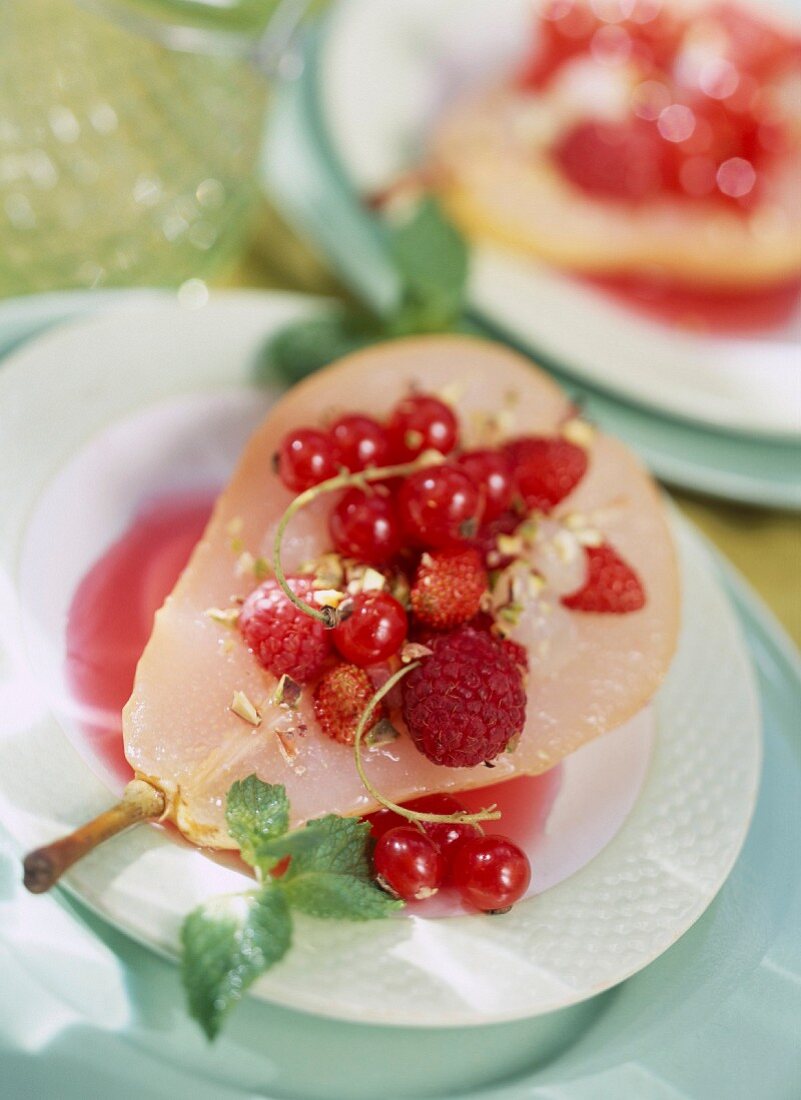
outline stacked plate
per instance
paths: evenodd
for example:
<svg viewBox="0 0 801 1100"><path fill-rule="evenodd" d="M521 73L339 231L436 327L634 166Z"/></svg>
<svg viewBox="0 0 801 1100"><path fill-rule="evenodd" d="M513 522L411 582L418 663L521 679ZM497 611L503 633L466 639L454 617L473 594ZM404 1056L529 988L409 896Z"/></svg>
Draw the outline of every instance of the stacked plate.
<svg viewBox="0 0 801 1100"><path fill-rule="evenodd" d="M542 265L489 247L474 248L469 303L474 316L484 327L529 352L553 371L601 424L637 448L656 475L671 484L756 505L797 509L801 503L801 305L789 319L757 335L727 336L680 333ZM310 49L302 77L284 88L264 163L271 186L288 213L325 251L340 274L364 297L379 304L392 293L393 280L375 220L362 199L382 191L414 167L434 110L448 90L443 81L464 82L466 70L492 64L526 33L529 4L509 0L499 20L496 5L486 0L450 0L434 5L416 0L342 0Z"/></svg>

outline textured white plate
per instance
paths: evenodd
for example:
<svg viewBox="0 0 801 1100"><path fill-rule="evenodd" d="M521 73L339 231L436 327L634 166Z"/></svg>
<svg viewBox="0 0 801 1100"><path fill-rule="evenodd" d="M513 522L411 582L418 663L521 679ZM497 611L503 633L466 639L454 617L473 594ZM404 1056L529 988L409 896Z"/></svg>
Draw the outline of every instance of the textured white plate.
<svg viewBox="0 0 801 1100"><path fill-rule="evenodd" d="M534 1015L586 998L635 972L663 951L703 912L731 869L752 813L760 765L759 717L752 674L734 617L699 544L685 526L677 524L685 591L685 618L679 654L655 707L658 735L649 766L651 726L647 716L571 757L537 864L545 892L520 904L504 919L467 916L428 920L413 916L363 926L298 920L295 948L258 986L259 995L286 1005L355 1020L431 1026L484 1023ZM57 835L109 804L110 783L94 771L77 736L61 680L64 612L79 574L123 528L142 493L204 484L225 474L269 395L244 390L268 331L309 304L292 296L227 294L194 313L167 304L58 329L11 358L0 372L0 501L5 519L0 536L0 817L22 850ZM166 953L174 953L181 919L200 898L241 886L241 877L153 828L141 828L116 839L75 868L68 883L94 908L135 937Z"/></svg>
<svg viewBox="0 0 801 1100"><path fill-rule="evenodd" d="M761 336L732 338L695 336L652 321L534 260L484 246L474 249L470 296L474 310L528 346L584 380L661 411L723 429L784 438L801 438L801 307L789 325ZM363 195L376 192L422 161L426 131L440 106L465 88L493 80L496 73L505 71L530 38L531 0L376 0L342 0L333 13L321 56L319 90L325 128L346 175Z"/></svg>

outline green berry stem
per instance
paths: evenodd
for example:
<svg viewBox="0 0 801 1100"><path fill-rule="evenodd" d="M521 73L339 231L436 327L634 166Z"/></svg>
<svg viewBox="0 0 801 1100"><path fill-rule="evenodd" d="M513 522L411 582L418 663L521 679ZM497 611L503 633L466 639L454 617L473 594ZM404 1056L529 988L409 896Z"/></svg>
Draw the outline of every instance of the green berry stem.
<svg viewBox="0 0 801 1100"><path fill-rule="evenodd" d="M366 790L381 806L394 812L415 824L424 822L435 823L457 823L475 825L483 821L496 820L500 818L501 814L494 805L476 813L457 813L450 815L442 815L415 811L399 805L388 799L375 787L366 774L361 755L361 742L375 707L403 677L420 665L422 661L414 661L395 672L376 692L368 703L361 716L355 732L354 747L355 764L360 778Z"/></svg>
<svg viewBox="0 0 801 1100"><path fill-rule="evenodd" d="M408 476L420 469L446 461L444 456L435 451L426 451L412 462L384 467L375 467L353 473L345 471L298 494L286 509L278 525L274 539L273 564L275 578L287 598L300 610L330 629L339 625L341 618L338 609L330 607L314 608L294 593L288 585L281 560L281 547L288 524L299 511L323 494L353 487L362 487L367 483L391 478Z"/></svg>

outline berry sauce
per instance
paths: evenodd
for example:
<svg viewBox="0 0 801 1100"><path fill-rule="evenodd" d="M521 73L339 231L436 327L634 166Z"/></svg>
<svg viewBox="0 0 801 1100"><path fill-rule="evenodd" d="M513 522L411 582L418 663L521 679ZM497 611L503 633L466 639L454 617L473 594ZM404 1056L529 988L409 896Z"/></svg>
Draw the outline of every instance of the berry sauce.
<svg viewBox="0 0 801 1100"><path fill-rule="evenodd" d="M705 290L683 286L666 281L631 275L583 277L581 281L599 290L623 305L656 320L691 331L713 335L743 335L765 333L782 328L792 320L801 305L801 276L762 289L754 288L741 291L709 288Z"/></svg>
<svg viewBox="0 0 801 1100"><path fill-rule="evenodd" d="M180 575L208 521L216 494L207 491L160 498L144 506L133 520L128 530L94 563L77 588L67 617L66 679L81 718L83 733L90 751L120 782L127 782L133 774L123 752L121 712L132 690L136 665L151 632L154 616Z"/></svg>

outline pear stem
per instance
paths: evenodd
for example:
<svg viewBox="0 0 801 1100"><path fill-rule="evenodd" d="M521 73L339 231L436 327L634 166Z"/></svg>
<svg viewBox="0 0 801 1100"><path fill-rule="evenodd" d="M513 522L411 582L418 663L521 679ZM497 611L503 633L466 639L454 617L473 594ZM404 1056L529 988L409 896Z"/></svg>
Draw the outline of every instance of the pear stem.
<svg viewBox="0 0 801 1100"><path fill-rule="evenodd" d="M69 867L107 839L140 822L161 817L166 809L166 799L162 792L145 780L135 779L128 783L121 799L117 804L63 838L29 853L24 860L24 885L32 894L44 893L52 887Z"/></svg>

